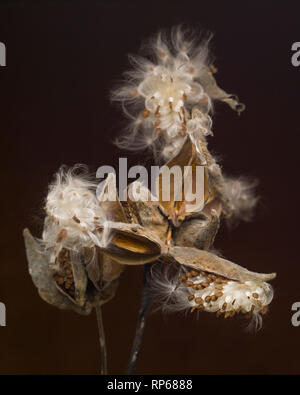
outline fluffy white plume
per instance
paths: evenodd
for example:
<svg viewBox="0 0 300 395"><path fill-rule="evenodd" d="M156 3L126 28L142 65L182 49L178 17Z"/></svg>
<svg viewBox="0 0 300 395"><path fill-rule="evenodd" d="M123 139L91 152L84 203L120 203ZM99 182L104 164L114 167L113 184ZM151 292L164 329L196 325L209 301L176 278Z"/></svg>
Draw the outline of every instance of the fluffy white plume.
<svg viewBox="0 0 300 395"><path fill-rule="evenodd" d="M63 168L56 174L55 181L49 187L49 191L46 200L45 210L47 214L45 220L42 238L46 248L52 250L51 263L55 263L55 260L62 248L66 248L79 253L81 247L91 247L96 244L100 245L101 241L95 232L97 226L106 222L105 214L101 208L95 192L97 184L91 181L87 174L82 173L77 175L78 166L68 171Z"/></svg>
<svg viewBox="0 0 300 395"><path fill-rule="evenodd" d="M254 209L259 199L259 198L255 193L255 188L258 182L256 180L250 181L242 177L238 178L231 178L225 177L224 190L224 196L226 200L226 204L224 209L224 213L229 226L235 225L239 220L250 221L252 220L253 214Z"/></svg>
<svg viewBox="0 0 300 395"><path fill-rule="evenodd" d="M186 40L186 34L182 29L177 27L171 31L170 37L160 32L151 42L149 48L152 60L136 56L131 56L130 61L134 69L125 73L126 82L112 93L112 99L121 102L125 113L131 120L131 124L117 142L120 147L132 150L143 149L150 146L161 153L164 159L171 157L182 142L187 130L187 123L190 118L191 109L197 104L202 114L202 129L209 130L211 122L208 114L212 107L212 102L200 82L203 73L207 73L208 65L208 49L209 37L197 43L194 39Z"/></svg>

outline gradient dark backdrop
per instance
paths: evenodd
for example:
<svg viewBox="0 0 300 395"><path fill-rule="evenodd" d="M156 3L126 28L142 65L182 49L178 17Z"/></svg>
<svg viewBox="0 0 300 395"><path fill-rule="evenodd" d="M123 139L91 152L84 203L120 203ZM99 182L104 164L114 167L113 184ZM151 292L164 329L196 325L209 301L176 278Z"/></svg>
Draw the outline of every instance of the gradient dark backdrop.
<svg viewBox="0 0 300 395"><path fill-rule="evenodd" d="M231 175L245 174L260 178L259 193L261 197L255 222L241 225L230 234L223 225L216 239L216 247L222 250L226 257L252 270L279 273L274 283L275 297L261 331L255 335L245 334L239 320L222 320L204 312L197 321L194 316L153 314L148 320L137 373L171 374L190 373L300 373L300 329L291 325L291 305L300 299L299 281L300 267L298 255L298 219L299 95L300 69L291 65L291 47L293 42L300 41L300 2L286 1L127 1L34 3L11 2L0 6L0 40L7 46L7 67L0 68L1 174L1 225L0 300L7 306L7 327L0 327L0 373L95 373L99 370L98 341L95 316L82 317L72 312L63 312L47 304L40 299L28 273L21 231L27 225L36 236L41 230L42 201L52 176L61 164L87 163L94 172L102 163L117 166L119 156L125 156L110 143L122 125L123 119L121 112L109 104L109 90L127 67L127 53L138 51L141 41L159 29L183 22L211 30L215 35L212 47L218 69L217 80L223 88L238 95L247 108L240 118L225 105L217 104L213 128L215 136L210 139L210 148L221 155L224 169ZM141 268L131 267L124 274L115 300L103 306L109 354L109 372L123 373L128 358L136 321L141 285ZM143 163L143 155L130 157L129 164Z"/></svg>

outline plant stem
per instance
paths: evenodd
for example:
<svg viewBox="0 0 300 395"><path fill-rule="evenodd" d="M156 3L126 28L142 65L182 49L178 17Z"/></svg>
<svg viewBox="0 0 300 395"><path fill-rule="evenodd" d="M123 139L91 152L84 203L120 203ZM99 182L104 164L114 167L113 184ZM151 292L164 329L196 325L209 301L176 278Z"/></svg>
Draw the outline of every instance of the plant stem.
<svg viewBox="0 0 300 395"><path fill-rule="evenodd" d="M145 326L146 318L150 310L152 303L153 299L149 294L147 290L147 277L152 265L151 263L144 265L143 279L142 294L141 301L136 329L130 357L126 372L126 375L130 375L134 374L136 367L137 360L141 346Z"/></svg>
<svg viewBox="0 0 300 395"><path fill-rule="evenodd" d="M107 375L107 355L105 337L103 321L101 306L97 305L95 308L96 312L98 328L99 338L100 344L101 364L101 375Z"/></svg>

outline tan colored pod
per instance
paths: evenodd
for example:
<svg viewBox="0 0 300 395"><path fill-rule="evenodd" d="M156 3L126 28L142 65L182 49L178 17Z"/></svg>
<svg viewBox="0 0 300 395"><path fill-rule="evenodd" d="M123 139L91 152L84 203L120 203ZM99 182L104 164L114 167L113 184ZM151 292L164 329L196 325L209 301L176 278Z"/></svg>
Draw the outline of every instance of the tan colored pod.
<svg viewBox="0 0 300 395"><path fill-rule="evenodd" d="M156 234L149 231L143 227L137 224L117 223L112 222L108 224L110 234L107 242L104 246L100 248L103 253L119 263L129 265L136 265L143 264L154 261L156 259L161 255L163 248L163 244ZM101 231L101 227L99 227L99 231Z"/></svg>
<svg viewBox="0 0 300 395"><path fill-rule="evenodd" d="M270 281L276 277L276 273L265 274L252 272L232 262L222 258L210 252L196 249L197 248L185 247L171 247L168 252L167 257L176 262L182 265L222 276L228 279L234 280L242 282L245 281Z"/></svg>

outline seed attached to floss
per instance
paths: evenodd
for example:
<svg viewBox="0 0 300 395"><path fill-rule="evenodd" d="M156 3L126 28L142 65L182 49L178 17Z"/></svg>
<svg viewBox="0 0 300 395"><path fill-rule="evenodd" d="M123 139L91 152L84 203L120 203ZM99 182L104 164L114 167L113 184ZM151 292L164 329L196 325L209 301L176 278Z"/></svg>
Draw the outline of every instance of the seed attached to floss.
<svg viewBox="0 0 300 395"><path fill-rule="evenodd" d="M143 119L144 118L145 118L149 117L150 113L150 111L146 109L142 112Z"/></svg>
<svg viewBox="0 0 300 395"><path fill-rule="evenodd" d="M67 237L67 231L64 229L62 229L59 233L57 238L57 242L61 242L62 240L63 239Z"/></svg>
<svg viewBox="0 0 300 395"><path fill-rule="evenodd" d="M79 224L81 222L76 216L75 214L72 218L75 222Z"/></svg>
<svg viewBox="0 0 300 395"><path fill-rule="evenodd" d="M189 295L188 298L189 301L192 301L194 299L194 295Z"/></svg>

